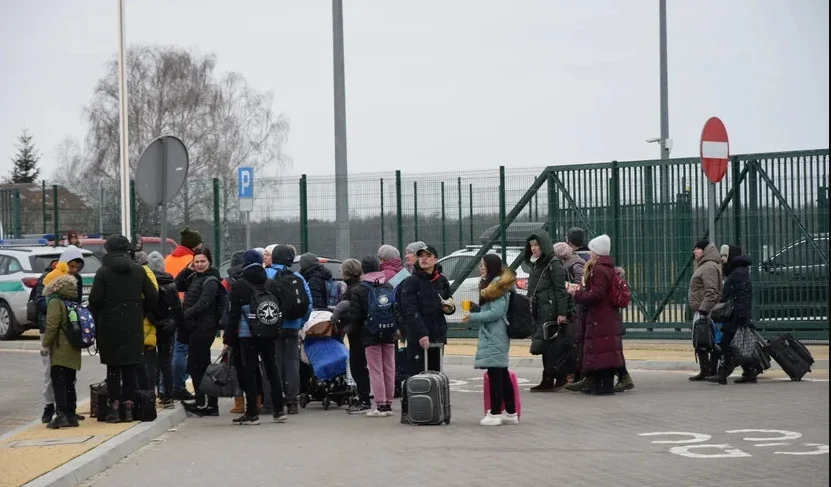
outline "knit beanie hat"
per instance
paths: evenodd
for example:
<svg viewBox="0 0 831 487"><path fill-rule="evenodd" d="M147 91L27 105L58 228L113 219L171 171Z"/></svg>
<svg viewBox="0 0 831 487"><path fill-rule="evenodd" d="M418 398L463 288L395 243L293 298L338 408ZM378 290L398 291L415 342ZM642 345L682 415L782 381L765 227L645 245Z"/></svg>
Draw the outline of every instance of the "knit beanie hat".
<svg viewBox="0 0 831 487"><path fill-rule="evenodd" d="M573 254L573 250L567 243L563 242L555 243L553 247L554 255L561 260L566 260Z"/></svg>
<svg viewBox="0 0 831 487"><path fill-rule="evenodd" d="M273 245L269 245L264 248L264 254L268 254L270 256L273 254L274 250L277 246L277 244L271 244Z"/></svg>
<svg viewBox="0 0 831 487"><path fill-rule="evenodd" d="M294 251L289 247L285 245L280 244L273 247L271 255L272 264L287 266L292 266L295 255Z"/></svg>
<svg viewBox="0 0 831 487"><path fill-rule="evenodd" d="M350 258L345 260L342 264L342 272L344 280L351 278L359 278L362 274L362 266L360 261L354 258Z"/></svg>
<svg viewBox="0 0 831 487"><path fill-rule="evenodd" d="M720 247L720 256L726 259L729 255L730 246L726 244L725 244Z"/></svg>
<svg viewBox="0 0 831 487"><path fill-rule="evenodd" d="M109 236L105 243L105 249L107 253L118 252L128 252L131 250L132 246L129 240L126 236L118 234Z"/></svg>
<svg viewBox="0 0 831 487"><path fill-rule="evenodd" d="M319 259L314 254L310 253L305 253L300 256L299 261L299 265L301 272L306 270L310 268L316 264L319 263Z"/></svg>
<svg viewBox="0 0 831 487"><path fill-rule="evenodd" d="M590 241L588 246L590 250L601 256L609 256L611 251L611 243L610 239L607 235L603 234L595 238Z"/></svg>
<svg viewBox="0 0 831 487"><path fill-rule="evenodd" d="M148 255L147 260L147 264L150 269L156 273L161 273L165 272L165 261L163 255L157 251L153 251Z"/></svg>
<svg viewBox="0 0 831 487"><path fill-rule="evenodd" d="M256 249L252 249L244 252L243 257L243 265L246 267L253 264L257 264L262 265L263 263L263 255L259 253Z"/></svg>
<svg viewBox="0 0 831 487"><path fill-rule="evenodd" d="M138 264L140 265L144 265L148 263L148 254L142 251L140 251L135 253L134 257L134 261Z"/></svg>
<svg viewBox="0 0 831 487"><path fill-rule="evenodd" d="M198 231L191 229L187 226L180 231L180 241L182 246L192 250L196 249L199 245L203 244L203 239L201 235Z"/></svg>
<svg viewBox="0 0 831 487"><path fill-rule="evenodd" d="M694 248L697 249L706 250L706 249L710 244L711 243L707 240L701 240L696 244Z"/></svg>
<svg viewBox="0 0 831 487"><path fill-rule="evenodd" d="M400 259L400 252L394 247L390 245L382 245L378 251L378 257L385 261L390 261L396 259Z"/></svg>
<svg viewBox="0 0 831 487"><path fill-rule="evenodd" d="M421 241L417 241L408 245L405 250L405 254L408 253L416 254L419 250L426 246L425 242Z"/></svg>
<svg viewBox="0 0 831 487"><path fill-rule="evenodd" d="M361 262L361 267L363 274L367 274L373 272L379 272L379 264L378 259L374 256L366 256Z"/></svg>

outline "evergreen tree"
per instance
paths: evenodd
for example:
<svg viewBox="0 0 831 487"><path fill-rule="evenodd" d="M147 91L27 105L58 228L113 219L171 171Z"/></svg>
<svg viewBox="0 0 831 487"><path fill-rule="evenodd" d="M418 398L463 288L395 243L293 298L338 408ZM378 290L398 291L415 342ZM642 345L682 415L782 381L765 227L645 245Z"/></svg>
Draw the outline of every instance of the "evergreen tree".
<svg viewBox="0 0 831 487"><path fill-rule="evenodd" d="M18 139L17 152L16 156L12 158L13 166L10 182L15 184L26 183L32 183L36 181L40 173L39 167L37 167L40 157L32 141L32 137L25 128Z"/></svg>

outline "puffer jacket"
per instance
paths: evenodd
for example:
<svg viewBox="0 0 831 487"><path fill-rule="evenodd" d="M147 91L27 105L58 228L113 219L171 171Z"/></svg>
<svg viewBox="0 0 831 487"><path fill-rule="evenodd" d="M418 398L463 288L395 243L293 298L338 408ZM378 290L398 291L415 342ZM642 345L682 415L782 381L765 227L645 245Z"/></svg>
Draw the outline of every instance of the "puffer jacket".
<svg viewBox="0 0 831 487"><path fill-rule="evenodd" d="M469 323L479 324L477 348L474 361L474 367L478 369L497 368L507 368L509 364L510 341L507 331L506 315L508 310L509 300L509 294L514 288L516 280L516 274L511 268L504 268L501 274L480 291L480 311L471 313Z"/></svg>
<svg viewBox="0 0 831 487"><path fill-rule="evenodd" d="M431 343L447 343L447 323L442 308L441 301L451 298L450 286L448 280L437 268L429 275L416 266L414 272L401 283L401 309L405 317L405 323L408 344L417 343L420 338L428 336Z"/></svg>
<svg viewBox="0 0 831 487"><path fill-rule="evenodd" d="M733 312L730 320L722 325L722 331L726 333L735 333L740 326L752 326L752 286L750 272L751 260L748 255L740 255L735 257L727 263L726 270L727 276L724 283L721 298L721 302L733 301Z"/></svg>
<svg viewBox="0 0 831 487"><path fill-rule="evenodd" d="M532 306L532 315L536 326L531 345L531 353L537 355L541 354L545 348L543 329L543 323L557 321L557 316L569 316L573 311L570 298L565 289L566 273L562 262L554 256L553 249L549 236L544 230L538 230L530 235L526 240L526 245L523 257L523 266L529 274L528 281L528 293ZM532 262L531 241L536 240L541 249L541 255L537 260Z"/></svg>
<svg viewBox="0 0 831 487"><path fill-rule="evenodd" d="M599 256L595 265L588 264L584 278L585 285L575 293L574 298L575 302L585 306L585 313L583 317L582 372L613 369L623 366L624 362L622 339L623 329L619 310L612 302L610 293L616 271L613 258L608 256Z"/></svg>
<svg viewBox="0 0 831 487"><path fill-rule="evenodd" d="M156 328L149 315L145 315L143 322L144 340L144 345L147 350L155 348L157 343L156 332ZM143 267L154 288L158 291L159 287L154 272L145 264Z"/></svg>
<svg viewBox="0 0 831 487"><path fill-rule="evenodd" d="M220 317L217 305L217 297L221 284L219 271L212 267L203 273L198 273L186 268L180 272L176 279L178 290L185 293L185 298L183 304L185 326L192 332L214 332L218 327Z"/></svg>
<svg viewBox="0 0 831 487"><path fill-rule="evenodd" d="M714 243L710 243L704 251L701 258L698 262L690 283L688 298L690 308L695 312L709 313L716 304L720 301L722 286L721 256Z"/></svg>
<svg viewBox="0 0 831 487"><path fill-rule="evenodd" d="M186 247L180 246L176 247L172 253L165 258L165 272L173 276L177 276L194 260L194 251Z"/></svg>
<svg viewBox="0 0 831 487"><path fill-rule="evenodd" d="M318 263L300 272L300 273L306 281L312 297L312 304L314 309L327 309L328 305L328 281L332 279L332 273L321 264Z"/></svg>
<svg viewBox="0 0 831 487"><path fill-rule="evenodd" d="M81 370L81 349L72 347L66 337L63 327L68 321L68 311L64 300L77 301L78 295L76 278L71 275L64 275L57 278L48 285L44 286L43 294L47 296L46 329L41 346L50 349L50 365L65 367L76 370Z"/></svg>

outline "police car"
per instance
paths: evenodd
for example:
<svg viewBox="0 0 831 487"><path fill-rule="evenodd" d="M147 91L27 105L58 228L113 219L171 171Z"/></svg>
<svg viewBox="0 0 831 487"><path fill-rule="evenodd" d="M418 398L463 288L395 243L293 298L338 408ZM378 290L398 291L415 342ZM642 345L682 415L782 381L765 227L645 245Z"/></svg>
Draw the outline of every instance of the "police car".
<svg viewBox="0 0 831 487"><path fill-rule="evenodd" d="M47 239L11 239L9 240L0 240L0 340L8 340L16 337L29 329L37 328L37 323L29 321L27 317L27 305L32 288L36 285L37 281L54 260L58 259L66 247L49 247ZM100 262L89 250L81 249L85 262L82 272L84 295L88 296L96 272L100 267Z"/></svg>

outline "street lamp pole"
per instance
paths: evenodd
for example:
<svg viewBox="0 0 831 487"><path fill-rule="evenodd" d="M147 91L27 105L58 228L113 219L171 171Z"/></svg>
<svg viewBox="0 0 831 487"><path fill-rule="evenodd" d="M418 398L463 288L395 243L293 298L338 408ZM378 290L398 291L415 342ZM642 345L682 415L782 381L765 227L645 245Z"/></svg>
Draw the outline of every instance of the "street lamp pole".
<svg viewBox="0 0 831 487"><path fill-rule="evenodd" d="M345 258L351 255L351 248L349 222L348 190L347 147L345 98L345 69L343 35L343 11L342 0L332 0L333 34L333 64L334 86L334 121L335 143L336 207L336 255Z"/></svg>
<svg viewBox="0 0 831 487"><path fill-rule="evenodd" d="M128 133L128 115L127 78L125 36L125 0L118 0L119 25L118 58L119 88L119 129L120 141L119 145L120 163L121 223L121 233L131 240L131 215L129 182L130 178L129 168Z"/></svg>
<svg viewBox="0 0 831 487"><path fill-rule="evenodd" d="M664 160L669 158L669 150L672 148L667 146L667 142L669 138L668 90L667 44L667 29L666 0L659 0L659 35L660 51L659 55L660 59L660 124L660 158ZM663 165L660 168L661 203L669 203L669 168Z"/></svg>

